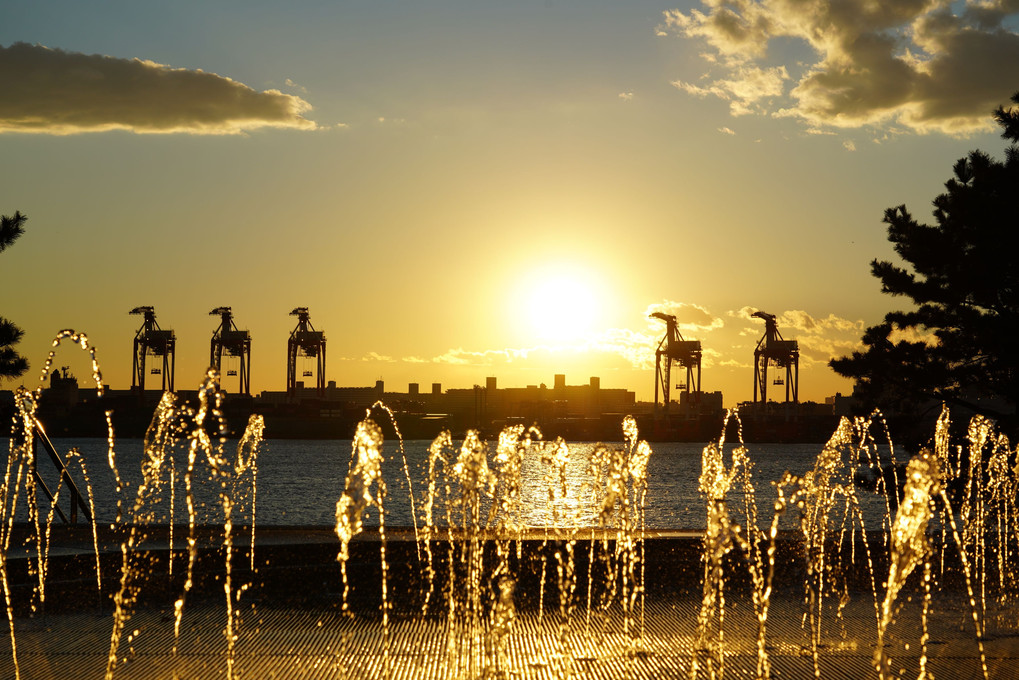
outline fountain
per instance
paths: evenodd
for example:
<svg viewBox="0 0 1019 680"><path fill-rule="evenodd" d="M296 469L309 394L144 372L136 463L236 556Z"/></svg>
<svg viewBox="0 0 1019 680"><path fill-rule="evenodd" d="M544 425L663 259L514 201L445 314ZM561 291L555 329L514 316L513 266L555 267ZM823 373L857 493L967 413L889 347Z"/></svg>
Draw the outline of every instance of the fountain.
<svg viewBox="0 0 1019 680"><path fill-rule="evenodd" d="M76 447L67 452L53 493L36 471L40 447L53 448L36 416L40 390L17 392L18 413L0 495L0 576L8 622L7 648L0 659L2 677L204 678L323 677L433 678L742 677L1012 677L1019 627L1017 452L986 418L972 418L964 443L949 441L950 414L945 409L928 448L901 462L879 415L843 421L805 473L761 481L757 456L742 440L712 442L703 448L698 489L705 514L703 530L685 533L647 525L649 467L655 456L631 417L622 422L622 444L581 446L544 438L538 428L508 427L491 443L469 430L458 444L447 431L428 444L415 467L401 441L386 443L378 419L396 420L380 403L368 410L351 443L350 459L335 498L311 499L336 508L327 534L312 527L255 526L260 452L265 448L260 417L252 417L239 441L228 440L218 374L210 369L201 382L196 405L164 393L144 440L139 475L124 471L109 413L105 461L88 460ZM93 486L97 465L109 468L117 507L113 521L98 520ZM60 342L68 340L91 354L96 390L103 390L96 353L82 333L60 333L41 375L45 380ZM87 529L55 523L61 495L69 493L89 521ZM405 519L394 521L400 503L410 507Z"/></svg>

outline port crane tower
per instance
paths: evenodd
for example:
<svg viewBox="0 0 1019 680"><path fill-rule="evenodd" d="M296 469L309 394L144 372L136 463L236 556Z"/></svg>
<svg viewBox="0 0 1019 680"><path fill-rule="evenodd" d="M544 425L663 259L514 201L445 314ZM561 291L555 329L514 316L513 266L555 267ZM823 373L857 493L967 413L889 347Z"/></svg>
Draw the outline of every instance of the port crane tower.
<svg viewBox="0 0 1019 680"><path fill-rule="evenodd" d="M768 375L769 366L773 366L777 369L786 369L783 377L780 373L774 377L773 384L777 386L785 385L785 402L798 403L798 379L799 357L798 341L794 340L784 340L779 332L775 315L758 310L751 316L764 320L766 327L765 333L756 346L755 355L754 403L760 402L767 403Z"/></svg>
<svg viewBox="0 0 1019 680"><path fill-rule="evenodd" d="M701 391L701 367L702 351L701 342L684 340L678 329L676 317L656 311L649 316L666 322L666 334L659 343L656 353L655 410L658 414L658 397L660 388L663 394L664 413L668 413L670 401L671 367L674 362L686 370L685 380L677 384L675 388L685 390L688 395L692 389L698 395Z"/></svg>
<svg viewBox="0 0 1019 680"><path fill-rule="evenodd" d="M211 341L210 366L221 371L223 356L239 357L239 369L229 369L225 372L227 376L237 376L239 381L239 393L250 396L250 354L251 340L249 330L239 330L233 320L232 312L230 307L217 307L210 312L211 316L221 316L221 323L214 332Z"/></svg>
<svg viewBox="0 0 1019 680"><path fill-rule="evenodd" d="M316 389L319 397L323 397L325 393L325 379L326 339L323 332L315 330L310 321L310 315L307 307L298 307L291 311L290 315L298 317L298 325L291 331L288 341L287 370L287 393L291 396L296 395L297 383L297 365L299 357L316 360ZM302 377L312 377L312 371L306 368L302 373Z"/></svg>
<svg viewBox="0 0 1019 680"><path fill-rule="evenodd" d="M161 375L162 391L174 391L175 355L175 335L173 330L163 330L158 326L153 306L140 306L132 309L128 314L143 315L143 323L136 333L133 344L132 379L132 391L136 389L144 393L147 372L146 365L150 356L154 362L161 359L161 365L152 364L148 371L153 375Z"/></svg>

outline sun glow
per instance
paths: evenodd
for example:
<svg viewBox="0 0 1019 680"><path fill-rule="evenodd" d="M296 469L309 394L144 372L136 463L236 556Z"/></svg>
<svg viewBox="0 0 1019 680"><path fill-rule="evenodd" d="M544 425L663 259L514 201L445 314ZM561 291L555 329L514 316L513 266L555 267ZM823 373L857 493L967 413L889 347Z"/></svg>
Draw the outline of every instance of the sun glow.
<svg viewBox="0 0 1019 680"><path fill-rule="evenodd" d="M563 344L580 341L594 330L599 319L601 310L595 286L582 275L571 271L553 271L536 272L524 279L522 291L522 316L529 321L531 331L540 342Z"/></svg>

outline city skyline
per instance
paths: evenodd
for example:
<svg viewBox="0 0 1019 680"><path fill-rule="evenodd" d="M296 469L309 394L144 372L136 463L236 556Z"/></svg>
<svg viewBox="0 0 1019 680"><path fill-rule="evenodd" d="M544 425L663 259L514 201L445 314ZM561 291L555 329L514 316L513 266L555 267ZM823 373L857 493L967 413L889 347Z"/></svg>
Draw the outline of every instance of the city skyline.
<svg viewBox="0 0 1019 680"><path fill-rule="evenodd" d="M976 147L1000 159L1005 149L989 113L1019 89L1017 15L1002 2L880 7L864 2L810 4L665 2L421 3L177 3L164 7L43 1L10 7L0 28L0 79L7 87L0 114L0 215L27 214L26 234L0 256L1 313L26 331L18 349L33 365L27 375L0 387L35 386L52 338L64 327L85 333L97 348L104 381L115 387L131 385L131 343L140 322L128 310L148 304L178 337L177 389L190 389L202 379L215 322L207 310L231 305L238 326L252 333L252 393L285 386L286 340L295 323L288 311L304 305L329 342L327 378L342 386L441 382L444 388L470 387L495 374L503 385L548 383L557 372L653 398L655 349L666 328L651 313L674 314L684 336L704 344L703 390L724 392L727 407L752 398L754 347L765 331L753 311L774 313L783 337L800 342L800 401L818 401L853 387L827 368L827 360L857 348L862 331L902 302L885 297L868 269L871 259L896 259L880 222L886 208L904 204L923 222L957 159ZM83 378L90 372L85 354L65 346L55 360Z"/></svg>

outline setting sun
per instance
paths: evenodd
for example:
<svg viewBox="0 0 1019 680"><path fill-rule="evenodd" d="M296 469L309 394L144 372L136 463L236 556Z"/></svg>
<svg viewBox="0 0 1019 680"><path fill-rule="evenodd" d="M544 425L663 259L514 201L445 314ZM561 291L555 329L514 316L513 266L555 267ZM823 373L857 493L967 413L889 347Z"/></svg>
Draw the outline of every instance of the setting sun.
<svg viewBox="0 0 1019 680"><path fill-rule="evenodd" d="M579 340L592 331L599 321L600 307L595 287L583 275L573 271L541 271L524 278L521 294L522 317L529 322L529 330L538 341L549 343L565 343Z"/></svg>

